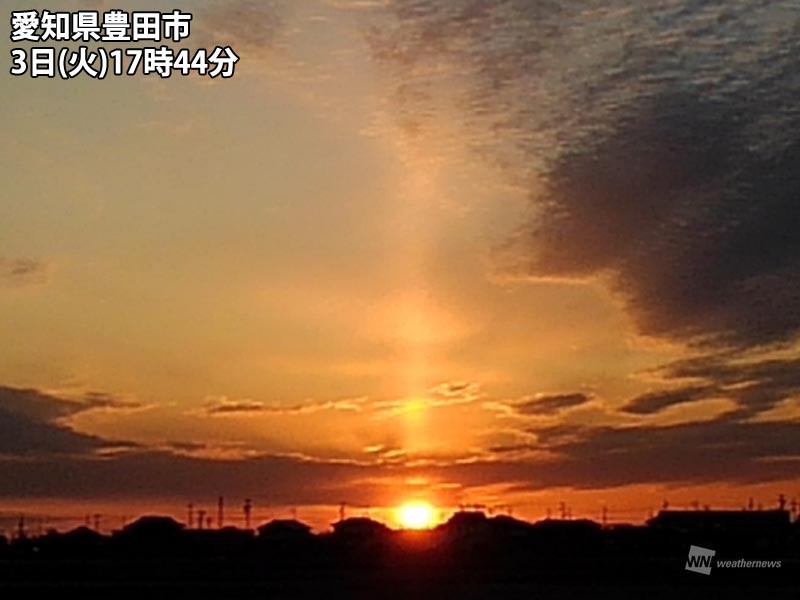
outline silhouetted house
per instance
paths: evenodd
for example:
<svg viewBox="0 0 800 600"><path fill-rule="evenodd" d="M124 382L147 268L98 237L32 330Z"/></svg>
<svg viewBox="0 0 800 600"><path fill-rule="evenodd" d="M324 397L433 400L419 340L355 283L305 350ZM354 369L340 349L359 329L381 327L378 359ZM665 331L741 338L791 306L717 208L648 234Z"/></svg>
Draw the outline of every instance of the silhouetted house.
<svg viewBox="0 0 800 600"><path fill-rule="evenodd" d="M174 552L187 545L188 539L184 532L186 526L170 517L158 516L144 516L126 526L121 530L114 533L112 539L116 546L128 551L139 553L161 554Z"/></svg>
<svg viewBox="0 0 800 600"><path fill-rule="evenodd" d="M144 516L127 525L117 533L118 536L133 537L150 537L157 538L173 536L178 536L184 531L185 525L170 517L160 516Z"/></svg>
<svg viewBox="0 0 800 600"><path fill-rule="evenodd" d="M332 537L335 541L345 543L351 545L368 545L373 546L389 540L392 532L386 525L371 519L364 517L355 517L342 520L337 522L332 525L333 531Z"/></svg>
<svg viewBox="0 0 800 600"><path fill-rule="evenodd" d="M483 512L461 511L456 513L445 523L437 527L437 530L452 540L460 540L466 538L481 538L487 536L490 530L490 525L489 520Z"/></svg>
<svg viewBox="0 0 800 600"><path fill-rule="evenodd" d="M652 537L652 531L646 527L638 525L626 524L614 524L603 528L605 543L605 547L609 554L617 554L628 555L641 553L648 545Z"/></svg>
<svg viewBox="0 0 800 600"><path fill-rule="evenodd" d="M532 537L542 550L562 554L591 554L597 552L603 542L603 531L601 523L586 519L565 520L553 519L546 519L536 522L533 526Z"/></svg>
<svg viewBox="0 0 800 600"><path fill-rule="evenodd" d="M528 537L534 529L531 523L505 515L499 515L489 519L490 530L492 535L508 540L521 539Z"/></svg>
<svg viewBox="0 0 800 600"><path fill-rule="evenodd" d="M80 557L86 557L100 553L102 547L107 540L103 535L87 527L82 526L61 534L55 529L50 529L43 535L36 538L36 547L42 556L67 556L75 558Z"/></svg>
<svg viewBox="0 0 800 600"><path fill-rule="evenodd" d="M227 526L220 529L207 529L201 530L197 529L187 530L181 533L181 537L186 539L189 543L186 549L191 556L204 556L227 557L240 555L247 552L254 538L254 533L250 530L241 529L231 526Z"/></svg>
<svg viewBox="0 0 800 600"><path fill-rule="evenodd" d="M662 539L666 539L699 545L705 544L713 548L715 544L720 544L731 551L735 550L751 552L755 550L778 550L786 544L791 534L791 525L790 512L783 510L747 511L706 510L702 511L686 511L664 510L648 522L648 527Z"/></svg>
<svg viewBox="0 0 800 600"><path fill-rule="evenodd" d="M260 540L283 544L288 544L308 541L312 536L311 531L311 527L295 519L275 519L257 528L258 534Z"/></svg>
<svg viewBox="0 0 800 600"><path fill-rule="evenodd" d="M759 532L764 533L787 533L791 526L790 512L783 510L746 511L739 510L735 511L719 510L693 511L662 510L656 517L648 521L648 526L660 530L666 530L684 533L691 533L703 531L719 531L743 533Z"/></svg>

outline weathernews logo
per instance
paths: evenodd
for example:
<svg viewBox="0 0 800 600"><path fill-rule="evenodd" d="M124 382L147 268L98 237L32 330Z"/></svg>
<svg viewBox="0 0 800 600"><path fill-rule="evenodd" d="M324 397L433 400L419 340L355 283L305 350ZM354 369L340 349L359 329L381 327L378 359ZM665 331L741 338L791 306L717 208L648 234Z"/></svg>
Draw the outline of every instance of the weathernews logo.
<svg viewBox="0 0 800 600"><path fill-rule="evenodd" d="M685 567L686 570L695 572L707 575L711 574L712 565L721 568L781 568L781 560L749 560L745 559L729 560L713 560L717 551L697 546L691 545L689 551Z"/></svg>

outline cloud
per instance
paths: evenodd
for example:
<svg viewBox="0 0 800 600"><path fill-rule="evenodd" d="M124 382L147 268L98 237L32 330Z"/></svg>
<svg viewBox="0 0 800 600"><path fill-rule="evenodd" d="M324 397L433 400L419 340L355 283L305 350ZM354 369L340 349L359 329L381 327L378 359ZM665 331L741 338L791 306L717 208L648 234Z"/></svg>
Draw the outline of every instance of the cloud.
<svg viewBox="0 0 800 600"><path fill-rule="evenodd" d="M230 399L226 397L210 399L201 410L199 414L210 416L234 416L239 414L258 413L285 414L308 414L328 410L361 412L367 399L361 398L344 399L328 401L309 402L291 405L267 404L261 401L246 399Z"/></svg>
<svg viewBox="0 0 800 600"><path fill-rule="evenodd" d="M84 435L57 424L58 419L74 410L69 402L35 391L4 388L0 410L0 481L0 496L37 498L178 499L208 497L223 493L230 496L257 497L264 504L332 504L346 497L377 504L395 501L400 483L421 476L430 481L456 482L465 489L500 484L519 490L539 490L563 486L584 489L598 489L637 483L690 484L715 482L748 483L788 479L796 476L800 423L745 421L739 413L729 413L709 422L672 425L600 426L561 424L517 431L517 443L498 446L469 460L409 460L393 442L365 447L365 461L326 459L256 453L241 445L215 446L199 442L174 442L153 449ZM582 393L538 398L551 411L589 401Z"/></svg>
<svg viewBox="0 0 800 600"><path fill-rule="evenodd" d="M4 284L13 287L19 287L31 285L37 285L46 282L48 275L48 267L46 263L34 259L26 258L10 258L0 256L0 285Z"/></svg>
<svg viewBox="0 0 800 600"><path fill-rule="evenodd" d="M800 396L800 360L792 358L756 358L744 359L735 354L710 354L674 362L657 369L656 373L667 382L682 382L680 386L645 394L633 399L622 409L626 412L643 415L654 414L674 405L703 401L710 398L728 398L737 404L736 418L743 420L772 409L787 400Z"/></svg>
<svg viewBox="0 0 800 600"><path fill-rule="evenodd" d="M224 400L212 403L206 406L206 413L209 415L218 415L250 413L257 412L266 411L267 407L261 402L244 400Z"/></svg>
<svg viewBox="0 0 800 600"><path fill-rule="evenodd" d="M253 51L270 51L274 46L278 32L282 29L284 22L282 15L286 7L284 3L268 0L238 0L221 2L216 0L195 16L194 25L203 35L210 37L213 44L230 45L236 50L241 48Z"/></svg>
<svg viewBox="0 0 800 600"><path fill-rule="evenodd" d="M632 399L623 409L625 412L642 415L648 415L658 413L665 409L670 407L702 400L707 398L710 392L713 392L713 388L706 386L688 386L680 388L664 390L643 394Z"/></svg>
<svg viewBox="0 0 800 600"><path fill-rule="evenodd" d="M32 389L22 389L0 386L0 454L9 457L27 457L57 454L84 455L110 451L124 447L128 448L136 446L128 442L112 442L93 436L75 432L62 423L63 419L93 409L119 406L118 402L109 396L102 400L92 395L87 401L76 401L63 399Z"/></svg>
<svg viewBox="0 0 800 600"><path fill-rule="evenodd" d="M81 397L74 399L63 398L34 389L27 389L4 386L0 386L0 408L23 416L33 420L48 422L69 417L84 412L97 409L112 410L130 410L144 408L142 404L136 401L125 399L103 392L88 392Z"/></svg>
<svg viewBox="0 0 800 600"><path fill-rule="evenodd" d="M0 408L0 455L20 457L29 456L39 456L53 454L87 454L108 446L103 440L95 437L76 433L66 428L49 423L38 422L23 415L14 413Z"/></svg>
<svg viewBox="0 0 800 600"><path fill-rule="evenodd" d="M519 0L455 3L440 0L398 1L388 3L393 18L376 26L369 35L375 57L397 77L396 110L399 118L423 127L454 108L461 111L464 141L501 166L510 179L530 183L535 215L509 247L510 260L518 275L536 278L604 278L624 300L642 332L681 341L738 348L756 347L793 340L800 330L800 213L795 206L800 187L800 114L794 109L800 82L793 74L800 68L800 41L794 28L798 15L795 3L697 3L661 2L638 8L620 0L534 3ZM449 107L436 98L452 98Z"/></svg>
<svg viewBox="0 0 800 600"><path fill-rule="evenodd" d="M0 460L0 479L8 483L0 488L0 496L9 497L67 498L173 499L201 498L222 493L230 497L255 497L260 504L334 504L349 496L345 491L356 486L362 494L369 494L369 483L353 484L376 472L366 467L351 463L312 461L289 457L267 457L213 460L156 451L127 453L113 457L43 457L26 461L24 470L12 461Z"/></svg>
<svg viewBox="0 0 800 600"><path fill-rule="evenodd" d="M602 284L615 292L641 333L681 344L695 355L657 370L664 388L633 397L618 415L628 427L566 426L530 431L533 441L496 445L494 454L504 459L479 467L484 476L528 480L528 486L567 485L593 487L637 482L736 481L794 477L797 455L789 441L800 432L796 421L755 423L752 418L800 396L800 365L795 358L771 356L776 348L797 348L800 332L800 216L797 206L800 184L800 115L795 106L800 87L800 39L795 32L800 10L789 0L767 3L688 3L667 0L636 7L622 0L533 2L518 0L455 3L444 0L388 1L389 18L376 18L367 36L375 58L394 81L393 107L397 121L412 140L456 113L462 126L455 140L489 160L507 183L530 190L531 215L496 253L495 264L509 280L569 280ZM670 407L686 408L714 399L731 400L737 407L705 422L656 427L651 422ZM533 415L559 411L562 401L533 399L515 408ZM547 464L519 461L520 455L551 452Z"/></svg>
<svg viewBox="0 0 800 600"><path fill-rule="evenodd" d="M589 488L624 485L630 483L704 483L724 481L738 484L795 478L799 455L794 440L800 433L800 423L741 423L723 418L711 423L694 423L663 427L575 429L565 428L542 436L549 449L557 455L550 468L543 469L545 475L535 485L566 485Z"/></svg>
<svg viewBox="0 0 800 600"><path fill-rule="evenodd" d="M87 392L79 402L79 404L82 408L81 412L89 410L101 409L105 410L124 411L140 410L148 407L140 402L133 400L122 398L106 392Z"/></svg>
<svg viewBox="0 0 800 600"><path fill-rule="evenodd" d="M432 400L430 405L437 406L445 406L470 403L480 399L482 395L480 384L474 382L460 381L442 383L432 387L429 391Z"/></svg>
<svg viewBox="0 0 800 600"><path fill-rule="evenodd" d="M586 404L593 398L589 395L584 393L571 393L567 394L542 395L530 400L527 400L511 405L518 413L526 415L552 415L567 409Z"/></svg>

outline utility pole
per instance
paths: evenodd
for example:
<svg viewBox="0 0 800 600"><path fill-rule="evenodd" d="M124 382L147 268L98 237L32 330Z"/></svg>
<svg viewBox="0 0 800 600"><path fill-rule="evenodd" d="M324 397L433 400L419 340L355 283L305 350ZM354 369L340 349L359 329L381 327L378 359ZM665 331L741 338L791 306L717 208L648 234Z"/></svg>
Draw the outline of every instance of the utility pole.
<svg viewBox="0 0 800 600"><path fill-rule="evenodd" d="M224 522L224 497L219 495L218 499L217 514L217 525L218 529L223 528Z"/></svg>
<svg viewBox="0 0 800 600"><path fill-rule="evenodd" d="M194 507L193 503L189 503L187 506L188 514L188 526L190 529L194 527Z"/></svg>

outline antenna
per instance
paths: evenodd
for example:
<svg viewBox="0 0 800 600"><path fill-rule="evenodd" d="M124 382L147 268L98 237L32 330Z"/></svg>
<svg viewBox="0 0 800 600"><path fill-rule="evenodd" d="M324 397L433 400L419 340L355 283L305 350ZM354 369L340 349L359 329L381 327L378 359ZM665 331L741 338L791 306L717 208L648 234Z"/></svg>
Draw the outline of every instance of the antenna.
<svg viewBox="0 0 800 600"><path fill-rule="evenodd" d="M194 527L194 507L193 503L189 503L187 506L188 514L188 526L190 529Z"/></svg>
<svg viewBox="0 0 800 600"><path fill-rule="evenodd" d="M246 529L251 529L251 523L252 503L251 499L247 498L244 502L243 509L245 520L245 525Z"/></svg>
<svg viewBox="0 0 800 600"><path fill-rule="evenodd" d="M224 526L224 499L223 495L218 497L217 514L217 527L220 529Z"/></svg>
<svg viewBox="0 0 800 600"><path fill-rule="evenodd" d="M205 519L206 511L204 510L198 510L198 529L201 530L203 529L205 523Z"/></svg>
<svg viewBox="0 0 800 600"><path fill-rule="evenodd" d="M784 509L785 511L786 503L786 497L781 492L778 497L778 502L779 510L783 511Z"/></svg>
<svg viewBox="0 0 800 600"><path fill-rule="evenodd" d="M341 501L339 507L339 522L341 522L345 520L345 518L347 503L343 501Z"/></svg>

